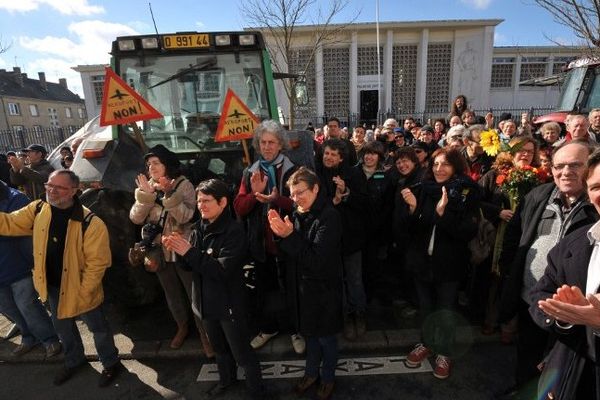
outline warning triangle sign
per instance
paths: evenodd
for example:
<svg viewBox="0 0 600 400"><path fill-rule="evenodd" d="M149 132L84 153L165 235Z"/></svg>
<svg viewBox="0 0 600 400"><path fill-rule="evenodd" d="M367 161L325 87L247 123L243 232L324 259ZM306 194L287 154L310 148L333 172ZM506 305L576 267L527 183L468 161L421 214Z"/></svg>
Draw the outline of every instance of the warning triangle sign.
<svg viewBox="0 0 600 400"><path fill-rule="evenodd" d="M100 119L100 126L114 125L119 124L126 124L131 122L158 118L162 118L162 114L154 108L140 95L124 81L110 68L106 66L105 73L104 89Z"/></svg>
<svg viewBox="0 0 600 400"><path fill-rule="evenodd" d="M215 136L215 142L233 141L252 138L256 127L260 123L259 119L255 116L241 99L237 96L233 90L228 89L222 110L221 116L218 125Z"/></svg>

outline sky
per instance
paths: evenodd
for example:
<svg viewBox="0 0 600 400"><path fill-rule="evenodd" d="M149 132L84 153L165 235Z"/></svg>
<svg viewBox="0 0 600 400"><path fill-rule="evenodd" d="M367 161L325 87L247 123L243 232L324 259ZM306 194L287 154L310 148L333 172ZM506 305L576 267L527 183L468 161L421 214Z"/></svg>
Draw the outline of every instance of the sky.
<svg viewBox="0 0 600 400"><path fill-rule="evenodd" d="M66 78L70 89L83 96L80 77L71 67L79 65L108 63L111 43L117 36L154 33L154 28L147 0L0 0L0 43L5 47L10 44L9 50L0 55L0 68L11 70L16 65L31 78L37 79L39 72L44 71L49 82L58 82L58 78ZM578 44L574 34L567 28L555 22L550 14L530 0L379 0L379 22L466 19L504 19L496 28L494 46L553 45L552 41L568 45ZM159 32L239 30L254 25L242 16L238 7L242 0L150 0ZM376 22L376 0L348 0L347 6L334 22L347 22L356 16L358 22ZM330 2L326 0L315 0L310 12L320 9L327 9ZM310 24L318 22L307 16L305 23Z"/></svg>

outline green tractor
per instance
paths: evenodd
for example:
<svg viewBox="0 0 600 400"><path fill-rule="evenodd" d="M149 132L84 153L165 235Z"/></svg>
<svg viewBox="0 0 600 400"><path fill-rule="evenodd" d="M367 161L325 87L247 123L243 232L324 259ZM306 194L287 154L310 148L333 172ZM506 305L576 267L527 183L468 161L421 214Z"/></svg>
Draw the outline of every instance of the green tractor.
<svg viewBox="0 0 600 400"><path fill-rule="evenodd" d="M139 229L130 222L128 215L134 201L135 177L145 169L143 157L149 147L161 144L177 154L184 167L184 174L195 184L204 179L216 177L230 184L232 193L236 192L245 165L243 148L240 141L222 142L215 141L215 131L221 116L226 93L230 88L260 120L277 118L278 114L271 61L262 36L259 32L242 32L201 33L193 32L119 37L112 43L111 66L115 73L164 116L163 117L127 125L100 126L97 116L55 150L48 159L60 169L59 147L80 142L71 169L80 176L85 189L81 196L82 201L104 220L110 232L113 266L108 270L105 280L106 291L124 304L139 305L151 303L160 292L156 278L140 268L129 267L127 257L128 250L139 238ZM287 132L293 148L290 157L302 165L312 159L312 139L308 132ZM305 83L299 78L297 91L303 95L299 102L307 101Z"/></svg>

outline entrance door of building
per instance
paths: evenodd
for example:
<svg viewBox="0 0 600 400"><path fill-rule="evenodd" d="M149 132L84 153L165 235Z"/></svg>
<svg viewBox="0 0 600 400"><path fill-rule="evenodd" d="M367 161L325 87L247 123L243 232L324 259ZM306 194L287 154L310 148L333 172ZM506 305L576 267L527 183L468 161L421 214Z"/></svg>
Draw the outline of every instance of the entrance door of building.
<svg viewBox="0 0 600 400"><path fill-rule="evenodd" d="M360 93L360 119L363 123L367 123L370 127L371 124L376 124L377 120L378 104L378 90L361 90Z"/></svg>

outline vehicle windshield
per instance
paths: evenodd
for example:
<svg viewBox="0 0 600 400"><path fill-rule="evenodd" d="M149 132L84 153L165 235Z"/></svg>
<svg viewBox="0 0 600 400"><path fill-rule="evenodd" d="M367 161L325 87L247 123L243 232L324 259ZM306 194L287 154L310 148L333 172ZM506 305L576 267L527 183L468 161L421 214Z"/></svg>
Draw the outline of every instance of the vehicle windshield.
<svg viewBox="0 0 600 400"><path fill-rule="evenodd" d="M564 82L558 105L558 111L571 111L576 108L576 104L580 90L579 90L583 82L587 68L574 68L567 72L567 76Z"/></svg>
<svg viewBox="0 0 600 400"><path fill-rule="evenodd" d="M178 153L193 153L201 151L219 151L240 148L239 142L228 142L214 143L214 137L227 89L232 89L236 94L260 120L269 118L269 107L267 97L267 90L260 51L231 54L182 55L166 56L145 56L141 58L123 58L118 62L119 75L154 107L163 114L163 118L144 121L141 127L147 145L151 147L159 143Z"/></svg>

